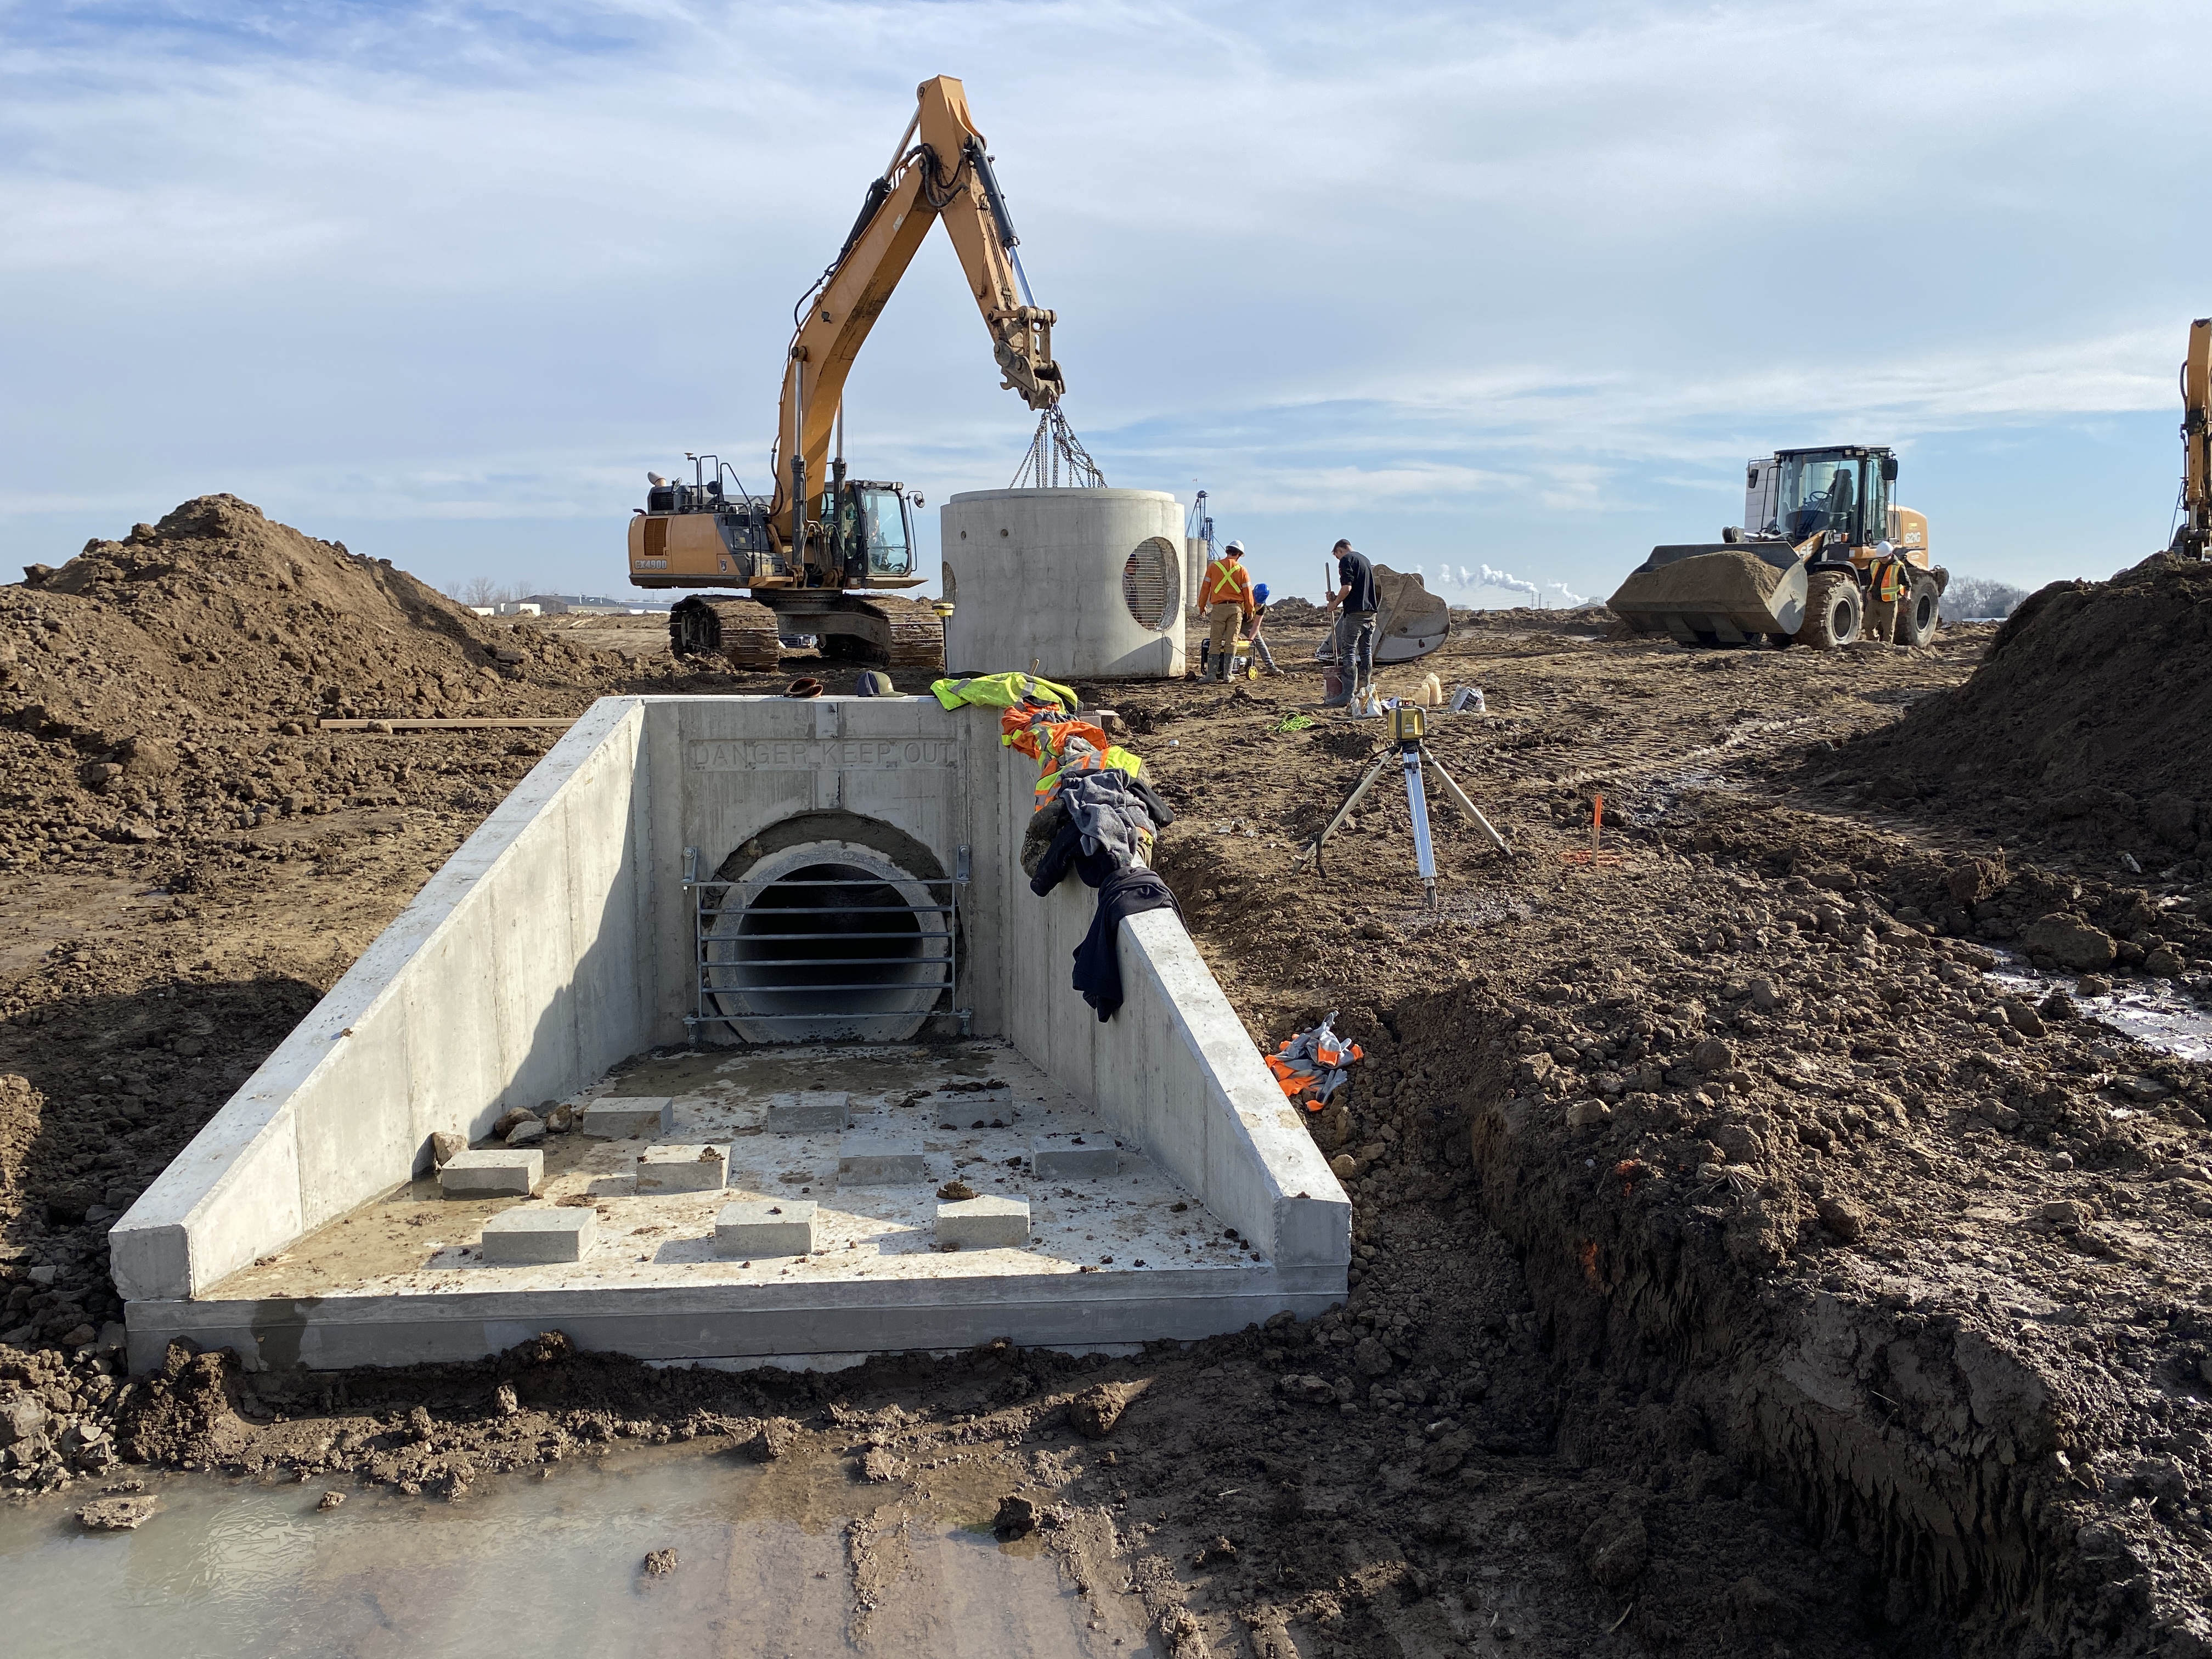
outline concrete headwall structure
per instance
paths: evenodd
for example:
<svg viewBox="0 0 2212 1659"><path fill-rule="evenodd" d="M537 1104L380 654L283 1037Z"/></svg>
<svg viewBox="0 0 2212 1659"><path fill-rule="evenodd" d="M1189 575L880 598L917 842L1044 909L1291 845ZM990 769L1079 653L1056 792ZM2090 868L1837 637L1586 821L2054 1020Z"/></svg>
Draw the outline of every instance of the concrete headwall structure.
<svg viewBox="0 0 2212 1659"><path fill-rule="evenodd" d="M1203 1317L1243 1322L1283 1306L1310 1311L1345 1293L1349 1204L1172 912L1133 917L1119 934L1127 1002L1103 1024L1070 987L1071 954L1091 925L1091 891L1073 882L1041 901L1028 891L1018 854L1032 806L1029 763L1000 746L994 713L909 698L607 698L569 731L111 1231L113 1277L130 1303L133 1350L206 1322L194 1305L230 1273L406 1182L428 1165L434 1133L481 1137L505 1109L574 1094L628 1055L687 1041L702 1006L687 863L706 878L794 865L807 848L858 846L896 875L940 884L959 876L957 982L932 1013L945 1030L1005 1038L1244 1235L1267 1267ZM1083 1279L1084 1295L1125 1297L1115 1340L1204 1334L1155 1289L1110 1286L1103 1275ZM540 1298L479 1317L482 1342L550 1314ZM1085 1317L1037 1302L1027 1340L1046 1340ZM244 1328L324 1316L255 1306L221 1313ZM807 1352L796 1313L778 1312L771 1352ZM686 1303L690 1353L720 1352ZM605 1345L646 1351L625 1334L645 1328L612 1317ZM710 1042L728 1040L732 1024L696 1028ZM354 1306L327 1316L357 1323L370 1316ZM498 1297L432 1297L443 1307ZM849 1328L823 1347L853 1347Z"/></svg>
<svg viewBox="0 0 2212 1659"><path fill-rule="evenodd" d="M1034 660L1042 672L1054 678L1180 678L1185 669L1184 625L1188 609L1182 507L1166 492L1110 489L1031 489L956 494L940 511L945 593L956 607L945 627L946 665L957 673L1029 669Z"/></svg>

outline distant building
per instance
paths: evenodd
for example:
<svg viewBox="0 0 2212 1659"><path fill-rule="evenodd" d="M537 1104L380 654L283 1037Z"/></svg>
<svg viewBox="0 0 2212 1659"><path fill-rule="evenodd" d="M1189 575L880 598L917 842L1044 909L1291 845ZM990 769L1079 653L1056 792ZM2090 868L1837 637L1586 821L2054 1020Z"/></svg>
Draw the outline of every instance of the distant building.
<svg viewBox="0 0 2212 1659"><path fill-rule="evenodd" d="M647 601L580 594L571 595L540 593L528 596L522 603L536 605L544 615L582 614L642 614L667 609L672 602L665 601L656 605Z"/></svg>

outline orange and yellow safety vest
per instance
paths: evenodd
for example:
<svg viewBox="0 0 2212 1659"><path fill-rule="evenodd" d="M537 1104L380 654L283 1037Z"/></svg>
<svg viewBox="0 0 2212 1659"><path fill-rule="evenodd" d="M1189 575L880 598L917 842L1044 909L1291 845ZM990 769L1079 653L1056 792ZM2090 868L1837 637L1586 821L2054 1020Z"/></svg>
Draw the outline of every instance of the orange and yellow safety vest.
<svg viewBox="0 0 2212 1659"><path fill-rule="evenodd" d="M1239 560L1224 558L1209 564L1201 586L1200 611L1211 610L1216 604L1234 603L1248 611L1253 605L1250 576Z"/></svg>

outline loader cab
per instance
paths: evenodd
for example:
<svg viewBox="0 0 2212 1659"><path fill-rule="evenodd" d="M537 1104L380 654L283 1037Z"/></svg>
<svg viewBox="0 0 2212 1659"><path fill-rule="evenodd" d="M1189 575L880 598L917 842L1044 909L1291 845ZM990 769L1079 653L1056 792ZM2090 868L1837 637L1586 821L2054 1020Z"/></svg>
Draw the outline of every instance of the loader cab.
<svg viewBox="0 0 2212 1659"><path fill-rule="evenodd" d="M1794 544L1820 536L1819 558L1846 559L1851 549L1873 545L1887 535L1891 489L1899 472L1894 453L1885 447L1842 447L1777 452L1776 522L1782 536Z"/></svg>

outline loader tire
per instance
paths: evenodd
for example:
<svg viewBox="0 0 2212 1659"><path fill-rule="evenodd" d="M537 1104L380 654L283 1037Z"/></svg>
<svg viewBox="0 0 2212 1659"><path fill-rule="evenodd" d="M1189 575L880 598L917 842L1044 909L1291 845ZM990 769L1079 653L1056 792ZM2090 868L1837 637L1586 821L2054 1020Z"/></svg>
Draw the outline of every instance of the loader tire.
<svg viewBox="0 0 2212 1659"><path fill-rule="evenodd" d="M1920 647L1928 645L1934 638L1940 624L1940 594L1935 580L1924 574L1915 577L1899 605L1896 631L1897 643Z"/></svg>
<svg viewBox="0 0 2212 1659"><path fill-rule="evenodd" d="M1812 577L1808 593L1805 621L1796 636L1798 642L1818 649L1832 649L1848 645L1858 640L1864 612L1863 596L1854 575L1841 572L1824 572Z"/></svg>

